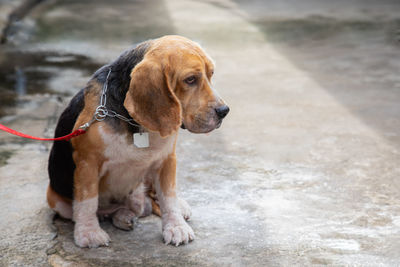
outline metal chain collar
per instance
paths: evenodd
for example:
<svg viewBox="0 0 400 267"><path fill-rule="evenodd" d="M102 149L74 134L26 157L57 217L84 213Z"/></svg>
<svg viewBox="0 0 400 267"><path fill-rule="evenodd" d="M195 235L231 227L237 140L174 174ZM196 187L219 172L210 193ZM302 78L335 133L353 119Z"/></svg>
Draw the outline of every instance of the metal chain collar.
<svg viewBox="0 0 400 267"><path fill-rule="evenodd" d="M140 127L141 126L133 121L135 120L127 118L119 114L112 110L110 110L106 107L107 99L108 80L112 70L110 68L108 73L106 77L106 80L103 85L102 93L100 99L100 103L97 107L93 116L92 120L79 127L81 129L82 129L86 130L92 123L96 121L100 122L104 120L105 120L106 117L116 118L128 123L129 124L136 127Z"/></svg>

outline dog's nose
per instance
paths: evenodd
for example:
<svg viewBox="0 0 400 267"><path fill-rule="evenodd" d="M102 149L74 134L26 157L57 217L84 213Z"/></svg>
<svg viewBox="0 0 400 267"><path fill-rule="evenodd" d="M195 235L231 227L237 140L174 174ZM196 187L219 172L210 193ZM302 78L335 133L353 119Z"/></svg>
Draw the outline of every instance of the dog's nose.
<svg viewBox="0 0 400 267"><path fill-rule="evenodd" d="M223 119L228 113L230 109L229 108L227 105L222 105L224 106L221 106L217 108L215 108L216 113L219 119Z"/></svg>

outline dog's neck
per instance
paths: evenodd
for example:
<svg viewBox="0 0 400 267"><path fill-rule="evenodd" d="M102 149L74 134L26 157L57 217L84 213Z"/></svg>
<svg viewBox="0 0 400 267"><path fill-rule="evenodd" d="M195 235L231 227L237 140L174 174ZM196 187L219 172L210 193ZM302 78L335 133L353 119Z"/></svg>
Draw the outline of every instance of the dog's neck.
<svg viewBox="0 0 400 267"><path fill-rule="evenodd" d="M133 69L143 58L149 45L149 41L140 44L133 49L125 51L118 59L111 63L102 67L94 74L93 79L104 86L107 82L107 108L128 119L132 119L123 105L130 84L131 78L130 76ZM128 131L132 133L138 133L144 130L139 127L124 123L114 118L107 118L104 120L108 123L118 132L126 131L126 127L128 127ZM113 71L109 74L110 67ZM139 125L136 121L133 124Z"/></svg>

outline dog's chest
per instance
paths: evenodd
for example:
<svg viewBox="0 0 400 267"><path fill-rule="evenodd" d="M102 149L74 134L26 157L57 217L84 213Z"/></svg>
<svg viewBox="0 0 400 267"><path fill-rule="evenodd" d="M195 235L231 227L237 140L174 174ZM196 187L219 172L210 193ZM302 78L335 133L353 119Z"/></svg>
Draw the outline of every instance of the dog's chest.
<svg viewBox="0 0 400 267"><path fill-rule="evenodd" d="M114 198L118 199L124 197L137 187L153 171L159 168L166 157L173 152L174 145L176 136L161 138L159 134L155 133L149 133L149 147L143 148L139 148L134 145L133 136L128 136L125 134L109 133L103 130L100 130L105 145L104 154L105 159L100 171L101 186L100 190L100 194L107 198Z"/></svg>

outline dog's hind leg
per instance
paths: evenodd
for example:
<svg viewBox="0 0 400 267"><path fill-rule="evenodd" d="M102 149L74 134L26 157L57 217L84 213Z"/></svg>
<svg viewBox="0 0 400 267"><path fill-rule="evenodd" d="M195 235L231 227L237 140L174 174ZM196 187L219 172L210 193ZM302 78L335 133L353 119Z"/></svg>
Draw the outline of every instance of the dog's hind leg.
<svg viewBox="0 0 400 267"><path fill-rule="evenodd" d="M150 215L152 212L151 199L147 196L146 196L144 183L142 183L134 190L128 195L125 204L121 204L121 206L117 211L112 214L112 221L114 226L120 229L125 230L133 230L135 222L138 217L144 217Z"/></svg>
<svg viewBox="0 0 400 267"><path fill-rule="evenodd" d="M128 195L126 202L126 206L135 213L137 217L144 217L150 215L152 212L151 199L147 196L146 192L146 188L144 184L142 183L133 191Z"/></svg>
<svg viewBox="0 0 400 267"><path fill-rule="evenodd" d="M72 213L73 215L72 208L72 201L66 198L61 196L54 191L51 187L50 184L47 189L47 201L51 209L53 210L59 215L63 218L68 219L72 219Z"/></svg>
<svg viewBox="0 0 400 267"><path fill-rule="evenodd" d="M129 209L127 208L122 208L118 210L112 215L112 222L114 226L120 229L128 231L134 229L134 226L136 222L137 218L136 214Z"/></svg>

